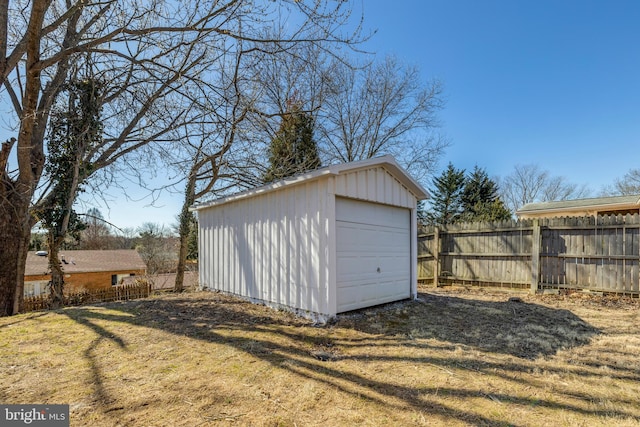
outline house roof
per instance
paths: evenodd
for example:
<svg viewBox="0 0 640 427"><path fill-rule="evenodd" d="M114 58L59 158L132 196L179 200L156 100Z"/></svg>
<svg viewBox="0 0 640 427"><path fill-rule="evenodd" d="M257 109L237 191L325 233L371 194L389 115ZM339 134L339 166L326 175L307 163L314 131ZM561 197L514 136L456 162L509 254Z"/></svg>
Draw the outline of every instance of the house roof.
<svg viewBox="0 0 640 427"><path fill-rule="evenodd" d="M532 203L526 204L516 212L517 216L531 214L548 214L581 211L591 211L595 212L623 210L629 209L640 208L640 195L627 195L621 196L590 198L548 202Z"/></svg>
<svg viewBox="0 0 640 427"><path fill-rule="evenodd" d="M388 155L352 162L339 164L330 166L287 178L283 180L272 183L225 197L208 202L197 204L191 207L192 212L202 209L246 198L279 190L285 187L292 186L329 176L334 176L359 170L380 166L384 168L403 184L409 191L415 195L418 200L423 200L429 196L427 191L405 170L399 165L393 156Z"/></svg>
<svg viewBox="0 0 640 427"><path fill-rule="evenodd" d="M62 263L63 271L69 273L104 272L113 271L146 270L146 265L136 250L69 250L60 252L61 263L63 256L66 263ZM31 251L27 256L25 272L26 276L48 274L48 256L40 256Z"/></svg>

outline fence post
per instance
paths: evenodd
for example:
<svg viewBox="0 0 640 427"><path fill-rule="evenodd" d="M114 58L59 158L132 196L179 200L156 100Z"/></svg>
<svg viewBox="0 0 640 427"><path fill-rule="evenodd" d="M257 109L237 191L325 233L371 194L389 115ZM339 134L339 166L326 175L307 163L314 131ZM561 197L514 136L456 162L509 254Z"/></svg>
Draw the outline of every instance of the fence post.
<svg viewBox="0 0 640 427"><path fill-rule="evenodd" d="M435 226L434 229L433 246L432 244L433 250L433 258L434 262L433 271L433 287L436 288L439 286L438 278L439 276L439 264L440 266L439 259L440 247L439 230L438 226Z"/></svg>
<svg viewBox="0 0 640 427"><path fill-rule="evenodd" d="M541 233L540 224L538 219L533 219L532 244L531 267L531 282L530 293L535 294L538 289L539 284L540 280L540 260L541 238Z"/></svg>

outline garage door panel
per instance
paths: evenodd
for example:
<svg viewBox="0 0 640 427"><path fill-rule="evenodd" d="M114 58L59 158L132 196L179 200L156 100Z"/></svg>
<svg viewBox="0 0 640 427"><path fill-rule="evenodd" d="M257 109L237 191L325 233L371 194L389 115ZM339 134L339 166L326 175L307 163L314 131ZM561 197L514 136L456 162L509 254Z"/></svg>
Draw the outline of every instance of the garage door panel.
<svg viewBox="0 0 640 427"><path fill-rule="evenodd" d="M353 256L355 257L341 257L337 263L337 273L338 277L351 278L357 278L367 276L375 277L377 273L378 264L378 259L375 257L366 258Z"/></svg>
<svg viewBox="0 0 640 427"><path fill-rule="evenodd" d="M342 242L341 250L346 252L350 251L363 252L378 252L387 253L390 249L395 248L404 251L409 233L399 233L397 229L378 227L370 225L362 225L351 223L343 223L339 222L337 229L338 235Z"/></svg>
<svg viewBox="0 0 640 427"><path fill-rule="evenodd" d="M336 217L343 222L349 222L359 224L380 225L395 228L403 228L402 224L407 210L400 208L367 202L345 199L341 199L336 205Z"/></svg>
<svg viewBox="0 0 640 427"><path fill-rule="evenodd" d="M388 228L364 225L363 227L352 223L344 223L338 222L337 231L338 238L341 242L340 250L344 252L353 252L364 253L373 252L382 253L397 252L406 253L409 236L408 232L402 229Z"/></svg>
<svg viewBox="0 0 640 427"><path fill-rule="evenodd" d="M356 286L338 289L338 299L340 303L338 307L338 312L343 312L371 306L387 303L404 299L408 297L404 291L399 290L404 284L393 281L375 284L367 283L362 283L360 287Z"/></svg>
<svg viewBox="0 0 640 427"><path fill-rule="evenodd" d="M379 299L383 299L385 302L394 301L399 299L403 299L408 297L407 293L402 289L401 289L405 283L404 281L392 281L390 282L385 282L378 284L376 292L379 296Z"/></svg>
<svg viewBox="0 0 640 427"><path fill-rule="evenodd" d="M377 264L380 271L378 274L380 274L382 278L388 277L392 277L397 278L394 280L409 280L410 276L406 263L406 257L388 257L390 258L379 259Z"/></svg>
<svg viewBox="0 0 640 427"><path fill-rule="evenodd" d="M337 290L338 312L342 312L403 299L410 297L410 213L407 209L347 199L337 199L336 206L337 248Z"/></svg>
<svg viewBox="0 0 640 427"><path fill-rule="evenodd" d="M364 280L378 282L386 279L392 276L396 280L404 280L408 281L410 277L406 264L406 258L402 257L395 257L380 259L376 258L366 259L358 259L356 263L353 258L345 258L338 261L337 266L337 276L341 278L338 284L338 288L347 286L351 286L350 281L360 281Z"/></svg>

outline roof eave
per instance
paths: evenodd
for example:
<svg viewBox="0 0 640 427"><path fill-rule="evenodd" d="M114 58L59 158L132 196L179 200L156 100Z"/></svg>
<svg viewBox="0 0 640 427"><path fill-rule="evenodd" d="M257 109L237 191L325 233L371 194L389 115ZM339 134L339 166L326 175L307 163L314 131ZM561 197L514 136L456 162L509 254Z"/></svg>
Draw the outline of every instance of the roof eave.
<svg viewBox="0 0 640 427"><path fill-rule="evenodd" d="M603 211L621 210L636 209L640 209L640 204L632 204L626 203L624 204L611 204L587 206L569 207L571 208L562 207L542 209L520 210L516 211L516 216L525 215L530 215L549 214L563 212L569 213L573 212L592 211L598 212Z"/></svg>
<svg viewBox="0 0 640 427"><path fill-rule="evenodd" d="M280 189L298 184L302 182L308 182L316 180L326 176L336 176L346 172L351 172L363 169L379 166L385 167L391 171L395 177L399 179L404 186L415 195L418 200L422 200L429 197L428 192L399 165L392 156L387 155L379 157L372 158L356 162L334 165L273 183L204 203L191 206L189 210L193 212L238 200L272 192Z"/></svg>
<svg viewBox="0 0 640 427"><path fill-rule="evenodd" d="M266 194L280 189L298 184L303 181L310 182L327 175L335 175L329 168L324 168L306 174L298 175L295 177L286 179L270 184L255 188L200 204L193 205L188 209L192 212L242 199L252 197L257 195Z"/></svg>

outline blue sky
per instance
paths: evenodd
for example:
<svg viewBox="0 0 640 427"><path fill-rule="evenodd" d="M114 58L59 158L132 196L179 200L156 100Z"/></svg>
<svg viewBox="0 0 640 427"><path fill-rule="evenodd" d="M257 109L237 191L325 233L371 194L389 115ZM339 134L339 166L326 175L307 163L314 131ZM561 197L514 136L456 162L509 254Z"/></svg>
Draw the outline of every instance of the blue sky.
<svg viewBox="0 0 640 427"><path fill-rule="evenodd" d="M586 184L595 192L632 168L640 167L637 149L640 139L640 1L397 1L391 9L388 2L366 0L365 11L369 24L379 29L370 46L380 54L391 53L418 65L426 77L435 77L444 81L447 106L441 113L442 129L453 144L447 151L440 167L450 161L458 168L471 168L476 164L487 169L490 175L503 176L511 172L516 164L535 163L578 184Z"/></svg>
<svg viewBox="0 0 640 427"><path fill-rule="evenodd" d="M640 142L640 1L622 0L598 1L488 0L362 0L365 16L365 28L378 31L365 48L380 55L395 54L400 60L419 66L425 79L438 78L444 83L446 106L440 115L442 132L452 141L439 165L442 170L450 160L458 168L471 169L475 165L485 168L490 176L503 176L511 172L516 164L536 164L577 184L586 184L594 193L632 168L640 168L638 146ZM103 209L105 216L121 227L135 227L146 221L171 224L179 210L181 196L167 197L158 199L159 208L143 208L149 201L111 204L111 210Z"/></svg>

